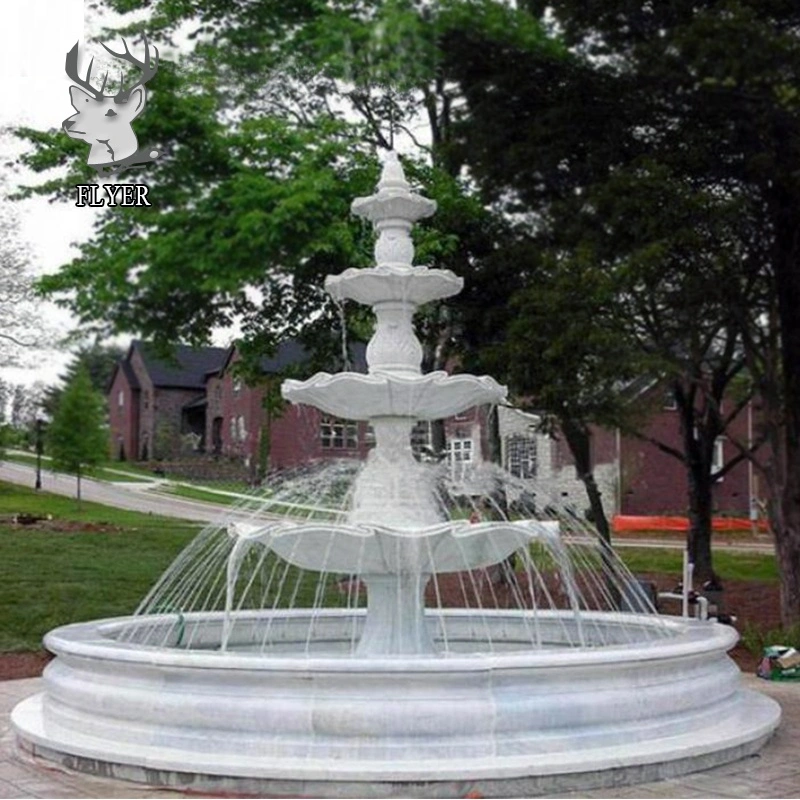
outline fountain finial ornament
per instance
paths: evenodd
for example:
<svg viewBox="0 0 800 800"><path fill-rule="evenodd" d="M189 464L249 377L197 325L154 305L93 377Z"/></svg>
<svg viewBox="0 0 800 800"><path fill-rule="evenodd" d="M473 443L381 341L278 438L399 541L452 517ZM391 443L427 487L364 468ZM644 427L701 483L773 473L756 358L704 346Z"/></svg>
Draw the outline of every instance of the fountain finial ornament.
<svg viewBox="0 0 800 800"><path fill-rule="evenodd" d="M377 193L367 197L354 200L351 207L353 213L372 222L378 235L375 245L375 260L378 265L390 265L409 268L413 261L414 249L410 233L412 226L416 221L433 215L436 210L436 202L411 191L397 153L391 150L385 158Z"/></svg>

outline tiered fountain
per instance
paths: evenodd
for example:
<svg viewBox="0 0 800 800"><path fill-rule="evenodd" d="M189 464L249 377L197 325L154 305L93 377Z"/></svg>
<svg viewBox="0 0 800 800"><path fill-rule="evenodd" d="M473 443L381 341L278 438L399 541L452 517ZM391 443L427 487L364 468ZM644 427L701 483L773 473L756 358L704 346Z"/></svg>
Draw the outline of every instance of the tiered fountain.
<svg viewBox="0 0 800 800"><path fill-rule="evenodd" d="M421 350L411 322L418 305L459 292L462 282L452 272L413 266L412 224L434 212L435 204L411 192L395 154L388 155L376 195L355 201L353 211L373 222L377 231L376 268L347 271L326 281L329 294L373 306L377 327L367 350L368 374L318 374L305 382L285 381L283 397L340 417L371 422L376 445L356 479L345 516L320 521L269 516L264 505L204 532L176 562L134 616L61 627L46 636L46 645L57 657L44 674L44 691L15 708L13 722L22 750L67 766L137 780L216 791L341 796L499 794L532 794L658 778L721 763L756 751L777 726L780 711L773 701L740 688L738 670L726 655L737 635L721 624L662 617L632 602L629 575L607 554L591 563L604 565L591 592L587 540L572 549L581 562L570 561L563 519L504 519L474 523L450 519L436 491L432 467L415 461L409 442L414 422L452 416L472 406L503 401L506 391L489 377L420 372ZM479 601L456 609L437 601L443 572L475 585L475 574L516 552L520 566L512 584L517 607L488 607ZM357 601L341 609L324 606L325 576L346 574ZM293 599L302 585L301 569L321 575L310 609L280 601L295 572ZM601 598L592 609L585 599L588 593ZM365 586L367 608L357 606Z"/></svg>

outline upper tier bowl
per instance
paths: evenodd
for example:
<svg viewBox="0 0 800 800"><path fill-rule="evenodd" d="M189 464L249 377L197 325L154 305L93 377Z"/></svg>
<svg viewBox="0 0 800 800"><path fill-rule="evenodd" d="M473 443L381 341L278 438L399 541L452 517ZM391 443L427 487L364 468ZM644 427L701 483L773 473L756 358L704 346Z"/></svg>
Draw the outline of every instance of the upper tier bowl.
<svg viewBox="0 0 800 800"><path fill-rule="evenodd" d="M321 372L304 381L285 380L281 388L283 397L290 402L308 404L334 416L355 420L366 420L383 416L406 417L419 420L432 420L450 417L474 406L505 401L507 389L489 376L477 376L462 374L451 376L441 370L421 375L341 373L333 374Z"/></svg>

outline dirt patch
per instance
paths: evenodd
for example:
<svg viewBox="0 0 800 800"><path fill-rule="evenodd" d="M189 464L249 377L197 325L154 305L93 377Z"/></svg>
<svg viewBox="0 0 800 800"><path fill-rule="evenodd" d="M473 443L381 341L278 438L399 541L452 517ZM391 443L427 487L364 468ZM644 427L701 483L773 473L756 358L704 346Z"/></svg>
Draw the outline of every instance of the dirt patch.
<svg viewBox="0 0 800 800"><path fill-rule="evenodd" d="M60 519L47 517L40 517L28 514L0 516L0 523L12 526L23 533L27 531L44 531L58 533L84 532L95 533L117 533L123 530L122 527L110 523Z"/></svg>
<svg viewBox="0 0 800 800"><path fill-rule="evenodd" d="M778 584L736 580L725 580L724 585L723 602L723 612L736 618L734 627L740 634L749 628L755 628L764 633L780 628L780 597ZM743 672L754 673L760 659L758 654L751 652L740 642L729 654ZM669 591L675 588L675 579L662 576L648 576L656 582L659 591ZM662 613L680 614L680 605L676 603L671 605L666 605L661 609Z"/></svg>
<svg viewBox="0 0 800 800"><path fill-rule="evenodd" d="M7 680L36 677L40 676L47 663L52 659L52 655L45 651L9 653L0 654L0 680Z"/></svg>

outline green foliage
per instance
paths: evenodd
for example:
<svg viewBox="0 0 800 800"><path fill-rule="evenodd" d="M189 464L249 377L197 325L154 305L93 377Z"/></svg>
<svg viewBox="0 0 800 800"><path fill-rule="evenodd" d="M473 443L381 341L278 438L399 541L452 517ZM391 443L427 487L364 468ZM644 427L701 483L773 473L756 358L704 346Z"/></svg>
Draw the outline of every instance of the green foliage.
<svg viewBox="0 0 800 800"><path fill-rule="evenodd" d="M108 455L108 437L105 422L105 403L103 397L93 390L87 369L81 368L65 389L55 416L47 429L47 448L54 466L77 476L77 495L80 502L80 475L105 461Z"/></svg>
<svg viewBox="0 0 800 800"><path fill-rule="evenodd" d="M758 656L762 656L765 647L777 645L800 648L800 625L794 625L787 629L779 628L766 631L748 622L741 633L741 642L749 651Z"/></svg>
<svg viewBox="0 0 800 800"><path fill-rule="evenodd" d="M474 187L457 179L462 165L450 136L456 101L442 66L440 43L450 27L483 25L492 37L513 29L515 41L544 49L554 48L538 21L489 0L450 0L433 6L407 0L364 0L342 3L242 3L106 0L105 6L123 12L148 7L150 20L127 28L129 35L145 27L155 44L164 44L179 27L188 26L195 50L173 63L164 57L149 90L148 111L137 123L137 134L164 154L147 172L152 208L105 208L95 237L82 247L80 257L40 281L40 290L72 309L86 329L132 332L164 342L205 342L212 328L241 323L245 356L256 360L285 337L300 337L326 368L339 348L340 312L321 288L325 275L371 263L372 229L349 215L352 198L372 192L378 175L374 152L401 140L413 142L432 168L407 159L408 170L440 204L442 214L418 229L418 258L432 266L477 267L492 249L486 238L499 234L498 218L474 197ZM63 135L21 130L17 134L36 146L23 162L37 170L67 163L65 179L25 190L67 199L75 183L91 181L82 144ZM346 325L352 338L369 337L370 325L362 307L347 307ZM432 340L449 338L438 307L432 308L423 332Z"/></svg>
<svg viewBox="0 0 800 800"><path fill-rule="evenodd" d="M96 341L90 344L80 346L75 352L73 358L68 364L64 372L60 377L63 385L50 386L45 391L41 406L50 418L55 416L66 385L70 384L80 370L84 369L88 372L92 387L97 392L104 395L107 391L110 378L117 363L124 355L124 349L116 345L109 345Z"/></svg>

